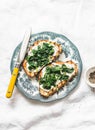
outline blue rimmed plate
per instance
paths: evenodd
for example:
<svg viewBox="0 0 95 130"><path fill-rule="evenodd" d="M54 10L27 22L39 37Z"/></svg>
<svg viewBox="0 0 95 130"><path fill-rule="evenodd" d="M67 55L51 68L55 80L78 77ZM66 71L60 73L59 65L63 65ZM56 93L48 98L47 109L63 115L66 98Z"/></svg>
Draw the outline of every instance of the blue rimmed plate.
<svg viewBox="0 0 95 130"><path fill-rule="evenodd" d="M73 60L78 66L78 74L72 81L67 84L69 85L66 85L56 93L48 98L45 98L39 94L39 86L38 82L35 77L31 79L27 76L22 67L20 67L20 69L16 84L17 88L25 95L29 98L32 99L38 100L44 102L48 102L63 98L67 96L76 86L77 88L77 86L79 82L82 70L82 63L80 55L78 50L74 44L67 38L63 35L51 32L40 32L42 33L33 34L30 38L29 45L27 46L31 46L35 41L39 40L43 40L48 39L46 40L54 41L62 45L63 50L64 54L62 53L59 58L59 59L56 60L66 61L69 60ZM19 52L21 46L21 42L16 48L14 51L11 61L11 66L10 64L11 73L16 63Z"/></svg>

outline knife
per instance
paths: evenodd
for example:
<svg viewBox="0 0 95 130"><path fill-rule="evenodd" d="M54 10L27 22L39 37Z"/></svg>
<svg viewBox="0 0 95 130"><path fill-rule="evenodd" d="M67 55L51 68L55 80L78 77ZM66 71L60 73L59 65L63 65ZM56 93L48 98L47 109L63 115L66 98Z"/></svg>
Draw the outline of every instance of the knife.
<svg viewBox="0 0 95 130"><path fill-rule="evenodd" d="M31 31L32 30L28 29L25 34L22 44L21 43L21 48L18 56L17 61L12 73L10 81L8 87L6 94L6 97L9 98L11 97L14 89L14 85L15 85L19 70L20 65L22 62L25 56L26 52L30 37L31 33Z"/></svg>

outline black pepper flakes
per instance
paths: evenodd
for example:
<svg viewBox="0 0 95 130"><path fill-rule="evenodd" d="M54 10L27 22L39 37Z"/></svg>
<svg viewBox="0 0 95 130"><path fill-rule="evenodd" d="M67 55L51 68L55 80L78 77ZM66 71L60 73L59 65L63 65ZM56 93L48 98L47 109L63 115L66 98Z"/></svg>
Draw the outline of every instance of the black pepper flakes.
<svg viewBox="0 0 95 130"><path fill-rule="evenodd" d="M89 76L89 80L91 83L95 83L95 71L94 71L90 73Z"/></svg>

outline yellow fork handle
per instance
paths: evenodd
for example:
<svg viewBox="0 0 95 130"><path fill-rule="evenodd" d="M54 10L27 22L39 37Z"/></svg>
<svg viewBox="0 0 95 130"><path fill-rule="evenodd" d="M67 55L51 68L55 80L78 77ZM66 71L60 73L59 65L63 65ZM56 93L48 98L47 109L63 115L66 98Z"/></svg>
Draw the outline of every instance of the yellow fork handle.
<svg viewBox="0 0 95 130"><path fill-rule="evenodd" d="M6 97L9 98L12 96L13 91L16 80L17 76L18 76L19 68L15 67L12 73L12 74L8 88L6 93Z"/></svg>

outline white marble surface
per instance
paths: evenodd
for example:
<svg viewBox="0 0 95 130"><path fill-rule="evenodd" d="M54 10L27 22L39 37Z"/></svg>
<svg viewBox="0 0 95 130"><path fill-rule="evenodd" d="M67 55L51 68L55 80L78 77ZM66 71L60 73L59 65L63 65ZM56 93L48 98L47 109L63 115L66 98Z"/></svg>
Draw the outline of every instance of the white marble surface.
<svg viewBox="0 0 95 130"><path fill-rule="evenodd" d="M95 130L95 92L91 91L91 89L86 85L85 80L85 73L86 69L90 66L94 66L95 64L95 5L95 0L0 0L0 62L1 60L0 67L0 81L1 79L0 86L0 130L39 130L37 129L46 130L53 130L51 129L58 130ZM33 33L37 33L43 31L51 31L63 34L67 36L78 48L80 52L81 58L82 56L83 66L84 66L82 75L81 80L77 88L66 98L56 102L45 104L30 100L26 98L19 92L17 88L15 88L13 96L11 99L6 99L5 94L11 74L10 76L10 69L9 71L11 57L14 49L22 39L25 31L28 27L32 27Z"/></svg>

